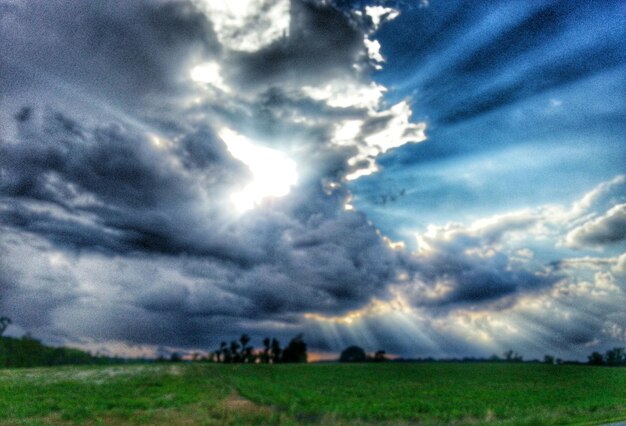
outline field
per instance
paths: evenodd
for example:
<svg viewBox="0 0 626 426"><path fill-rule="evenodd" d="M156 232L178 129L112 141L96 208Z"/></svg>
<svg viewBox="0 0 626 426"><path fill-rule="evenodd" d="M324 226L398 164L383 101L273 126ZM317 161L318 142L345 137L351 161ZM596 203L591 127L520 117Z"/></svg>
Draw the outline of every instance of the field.
<svg viewBox="0 0 626 426"><path fill-rule="evenodd" d="M389 424L599 424L626 419L626 369L577 366L557 366L522 364L426 364L276 365L148 364L138 365L0 370L0 425L45 425L49 424L128 425L138 424L177 425L279 424L286 425L311 424Z"/></svg>

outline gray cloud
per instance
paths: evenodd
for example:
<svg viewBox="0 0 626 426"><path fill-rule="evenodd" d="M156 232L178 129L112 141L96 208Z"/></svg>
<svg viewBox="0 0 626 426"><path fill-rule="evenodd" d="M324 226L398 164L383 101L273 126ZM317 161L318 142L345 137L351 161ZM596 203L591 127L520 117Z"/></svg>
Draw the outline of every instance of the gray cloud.
<svg viewBox="0 0 626 426"><path fill-rule="evenodd" d="M28 82L14 74L20 73L31 74L36 80L56 78L88 93L129 102L176 89L182 68L192 55L215 55L220 49L210 24L201 12L187 2L132 2L116 1L104 3L85 3L74 0L57 2L6 2L0 28L4 41L0 54L12 77L6 85Z"/></svg>
<svg viewBox="0 0 626 426"><path fill-rule="evenodd" d="M354 64L364 59L365 51L362 32L347 18L345 14L334 8L308 1L291 1L289 37L278 40L272 44L256 52L235 54L226 65L232 67L237 72L231 77L239 87L264 87L277 84L281 85L291 84L296 87L305 80L308 85L324 84L333 76L349 74L354 75Z"/></svg>
<svg viewBox="0 0 626 426"><path fill-rule="evenodd" d="M616 244L626 239L626 204L620 204L614 206L603 215L588 221L581 225L571 230L566 237L566 244L572 247L582 247L586 246L597 247Z"/></svg>
<svg viewBox="0 0 626 426"><path fill-rule="evenodd" d="M431 227L428 232L418 236L418 252L407 258L406 265L410 275L410 283L404 288L415 306L441 306L463 304L476 305L519 293L531 291L551 286L560 278L557 274L546 274L537 271L537 265L528 265L519 262L514 251L503 244L510 235L516 233L526 233L540 220L539 216L531 212L523 212L492 218L467 227L451 224L440 227Z"/></svg>

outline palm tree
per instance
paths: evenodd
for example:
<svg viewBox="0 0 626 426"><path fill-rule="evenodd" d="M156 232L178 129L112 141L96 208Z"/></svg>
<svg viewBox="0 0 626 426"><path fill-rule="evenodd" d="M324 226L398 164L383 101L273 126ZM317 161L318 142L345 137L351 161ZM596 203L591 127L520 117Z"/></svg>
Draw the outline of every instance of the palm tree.
<svg viewBox="0 0 626 426"><path fill-rule="evenodd" d="M250 341L250 337L246 334L242 334L240 337L239 341L241 344L241 357L240 362L253 362L253 358L252 347L247 346Z"/></svg>

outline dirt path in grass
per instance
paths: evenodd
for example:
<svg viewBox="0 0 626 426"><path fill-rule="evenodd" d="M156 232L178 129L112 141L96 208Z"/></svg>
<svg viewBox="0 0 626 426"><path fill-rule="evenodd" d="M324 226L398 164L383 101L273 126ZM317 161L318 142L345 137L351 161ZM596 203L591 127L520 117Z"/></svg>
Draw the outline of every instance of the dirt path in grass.
<svg viewBox="0 0 626 426"><path fill-rule="evenodd" d="M259 405L249 400L234 392L230 396L221 402L221 404L226 410L240 413L244 412L262 414L266 414L268 415L272 413L271 408L264 406Z"/></svg>

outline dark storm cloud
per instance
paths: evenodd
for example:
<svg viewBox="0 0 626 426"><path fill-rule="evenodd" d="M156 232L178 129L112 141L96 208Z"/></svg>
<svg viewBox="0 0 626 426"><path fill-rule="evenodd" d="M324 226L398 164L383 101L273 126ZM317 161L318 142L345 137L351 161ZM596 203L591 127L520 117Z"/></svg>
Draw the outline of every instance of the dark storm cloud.
<svg viewBox="0 0 626 426"><path fill-rule="evenodd" d="M116 124L91 129L83 127L60 113L48 112L37 120L33 119L18 125L19 142L3 144L0 148L0 169L3 177L0 188L7 206L2 213L8 224L47 236L58 243L84 248L104 248L114 252L151 251L174 253L186 252L245 259L244 251L228 247L218 242L219 237L202 241L189 233L181 233L180 229L198 229L203 226L191 213L204 191L212 190L214 196L218 196L242 167L227 154L223 145L213 136L204 132L188 135L175 150L179 157L155 148L147 135ZM56 210L36 208L36 202L52 204ZM203 210L206 215L217 215L214 208ZM201 166L203 170L192 175L188 170ZM179 158L186 168L176 162Z"/></svg>
<svg viewBox="0 0 626 426"><path fill-rule="evenodd" d="M29 327L33 332L46 330L50 331L54 313L58 309L62 309L75 301L79 295L78 283L70 270L58 270L50 259L42 256L49 248L48 244L43 244L31 246L33 238L16 236L12 235L10 228L0 227L3 235L0 239L0 310L11 318L15 324Z"/></svg>
<svg viewBox="0 0 626 426"><path fill-rule="evenodd" d="M269 84L291 82L296 83L306 81L309 86L325 82L329 76L348 73L353 74L353 64L359 61L365 53L363 43L363 33L356 28L346 15L335 9L308 1L291 1L289 37L279 40L257 52L236 55L232 59L238 72L235 77L239 86L265 86Z"/></svg>
<svg viewBox="0 0 626 426"><path fill-rule="evenodd" d="M175 262L171 267L191 277L192 284L180 285L158 275L151 278L139 273L130 274L138 281L125 289L120 300L105 309L86 308L71 301L77 296L73 291L66 291L66 311L93 317L80 321L80 329L87 327L98 337L116 339L127 329L126 340L138 343L166 344L176 334L175 342L193 341L206 334L200 324L222 316L232 330L242 320L282 319L288 314L310 311L334 313L356 308L376 295L384 296L386 282L393 277L396 260L362 214L341 212L344 194L326 195L317 182L302 186L295 196L292 220L279 211L262 213L235 224L203 195L226 199L228 194L218 195L241 168L225 151L222 143L205 130L186 135L171 151L155 147L147 135L116 124L93 129L83 126L59 113L29 109L28 120L20 119L24 110L18 112L18 140L2 146L3 223L14 232L38 235L53 243L60 251L102 253L108 256L129 255L147 261L136 269L150 268L151 255L184 255L193 257L194 267ZM27 292L35 307L39 301L51 300L44 285L40 292ZM127 269L120 278L112 278L105 286L115 287L129 275ZM131 326L119 327L119 318L132 317L137 320ZM160 327L159 320L167 324L166 330ZM54 311L63 300L49 308ZM25 300L23 294L12 300Z"/></svg>
<svg viewBox="0 0 626 426"><path fill-rule="evenodd" d="M603 215L587 222L575 228L569 232L566 238L566 243L573 247L583 247L587 246L594 247L603 247L609 245L614 245L626 240L626 204L620 204L613 207Z"/></svg>
<svg viewBox="0 0 626 426"><path fill-rule="evenodd" d="M135 2L115 1L87 2L73 1L37 1L9 3L0 23L3 42L0 48L0 58L12 78L4 81L10 91L12 84L22 84L28 82L18 74L32 75L37 80L54 77L90 93L106 96L118 103L122 99L130 103L152 94L175 90L180 69L192 54L205 55L215 54L219 47L210 24L202 14L188 2Z"/></svg>
<svg viewBox="0 0 626 426"><path fill-rule="evenodd" d="M531 269L517 263L511 253L503 250L499 246L508 234L514 232L525 232L540 219L529 214L517 214L498 218L476 229L465 229L459 226L439 229L435 235L422 235L420 241L425 247L415 256L408 258L407 265L414 274L414 278L419 284L409 288L408 292L413 303L417 306L478 305L514 294L539 290L554 285L562 276L554 273L548 274Z"/></svg>

